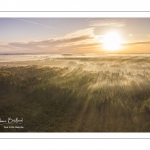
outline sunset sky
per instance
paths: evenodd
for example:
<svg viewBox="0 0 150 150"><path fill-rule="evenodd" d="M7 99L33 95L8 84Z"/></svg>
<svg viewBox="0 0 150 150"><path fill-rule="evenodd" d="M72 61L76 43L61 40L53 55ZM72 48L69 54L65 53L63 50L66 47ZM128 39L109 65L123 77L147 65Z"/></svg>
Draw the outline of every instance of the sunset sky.
<svg viewBox="0 0 150 150"><path fill-rule="evenodd" d="M0 53L61 53L150 53L150 18L0 18Z"/></svg>

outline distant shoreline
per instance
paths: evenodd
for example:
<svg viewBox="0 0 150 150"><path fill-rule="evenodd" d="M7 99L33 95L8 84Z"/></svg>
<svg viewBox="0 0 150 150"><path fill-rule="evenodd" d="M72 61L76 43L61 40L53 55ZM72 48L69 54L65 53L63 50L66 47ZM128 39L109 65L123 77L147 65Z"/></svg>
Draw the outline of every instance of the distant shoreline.
<svg viewBox="0 0 150 150"><path fill-rule="evenodd" d="M114 54L125 55L130 55L134 54L132 55L138 54L136 55L141 54L150 54L150 53L1 53L0 55L94 55L92 54L99 55L105 55L110 54L114 55L112 54L116 55Z"/></svg>

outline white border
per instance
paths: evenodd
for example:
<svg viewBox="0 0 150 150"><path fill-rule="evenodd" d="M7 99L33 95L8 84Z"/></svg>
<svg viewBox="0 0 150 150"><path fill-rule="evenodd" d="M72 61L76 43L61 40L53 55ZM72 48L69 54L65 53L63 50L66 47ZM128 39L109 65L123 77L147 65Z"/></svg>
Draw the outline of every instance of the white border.
<svg viewBox="0 0 150 150"><path fill-rule="evenodd" d="M13 17L22 18L41 18L41 17L45 18L49 17L54 18L109 18L107 17L112 18L116 17L119 18L145 18L150 17L150 11L148 12L0 12L0 18L9 18Z"/></svg>
<svg viewBox="0 0 150 150"><path fill-rule="evenodd" d="M0 133L0 138L10 138L8 139L14 138L19 139L17 138L22 138L33 139L31 138L40 139L38 138L43 139L47 138L54 139L150 139L150 134L148 133L140 133L136 132L134 133L130 133L126 132L122 133L113 132L113 133L106 132L90 133L86 132L78 133L80 132L64 133L63 132L57 133L48 132L42 133L32 133L28 132L22 133L9 133L5 132L7 133Z"/></svg>
<svg viewBox="0 0 150 150"><path fill-rule="evenodd" d="M115 10L120 11L149 11L149 0L87 0L63 0L30 0L32 1L26 0L1 0L0 9L2 11L59 11L103 11L117 11Z"/></svg>

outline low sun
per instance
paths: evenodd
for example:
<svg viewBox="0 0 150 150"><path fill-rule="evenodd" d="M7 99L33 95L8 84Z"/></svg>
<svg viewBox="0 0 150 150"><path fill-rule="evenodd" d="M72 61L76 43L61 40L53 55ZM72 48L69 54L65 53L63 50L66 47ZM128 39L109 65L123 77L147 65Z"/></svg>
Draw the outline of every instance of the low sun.
<svg viewBox="0 0 150 150"><path fill-rule="evenodd" d="M118 32L112 31L107 33L103 36L102 40L103 48L108 51L116 51L121 49L122 47L122 45L124 42L122 38Z"/></svg>

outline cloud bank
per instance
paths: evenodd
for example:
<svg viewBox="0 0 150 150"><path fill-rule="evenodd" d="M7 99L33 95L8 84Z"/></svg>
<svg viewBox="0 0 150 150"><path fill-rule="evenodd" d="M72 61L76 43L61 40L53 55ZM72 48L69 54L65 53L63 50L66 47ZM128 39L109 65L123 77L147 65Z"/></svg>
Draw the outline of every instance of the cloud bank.
<svg viewBox="0 0 150 150"><path fill-rule="evenodd" d="M80 30L75 31L71 33L65 35L61 37L52 38L43 40L39 40L22 42L18 41L16 42L12 42L3 44L0 44L0 53L95 53L100 52L98 53L105 52L101 46L102 45L100 42L99 38L96 38L96 35L94 35L94 27L90 27L92 28L88 28ZM140 42L134 42L123 44L124 48L125 48L124 51L119 51L122 52L129 52L134 50L135 54L137 52L143 52L143 49L146 49L146 52L149 52L150 46L150 41L142 41ZM119 27L119 24L121 27L121 24L105 23L107 22L103 23L97 22L97 25L103 25L103 26L114 25Z"/></svg>
<svg viewBox="0 0 150 150"><path fill-rule="evenodd" d="M94 39L93 28L86 28L88 29L78 30L72 33L70 33L62 37L53 38L39 41L20 42L14 42L3 44L0 45L1 52L5 52L7 51L17 53L31 53L43 53L59 53L70 52L74 52L75 49L78 48L78 52L82 51L83 50L85 51L91 49L89 48L93 48L93 49L99 46L99 42Z"/></svg>

